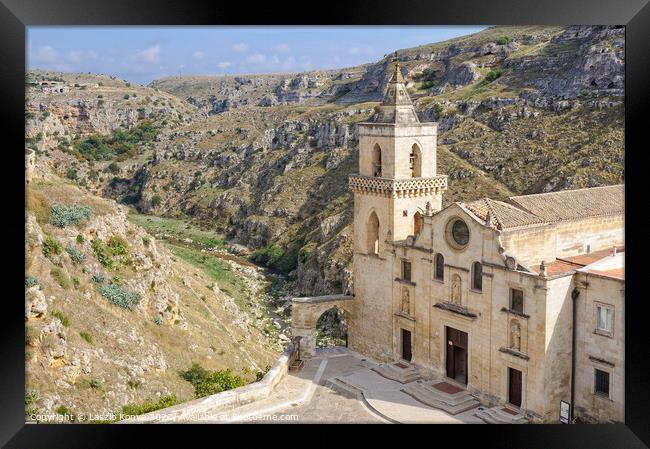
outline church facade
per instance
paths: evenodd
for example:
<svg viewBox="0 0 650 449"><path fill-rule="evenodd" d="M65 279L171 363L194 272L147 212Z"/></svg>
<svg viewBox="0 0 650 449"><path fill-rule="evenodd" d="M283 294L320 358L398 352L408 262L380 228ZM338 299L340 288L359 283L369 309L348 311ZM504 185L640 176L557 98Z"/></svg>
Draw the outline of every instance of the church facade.
<svg viewBox="0 0 650 449"><path fill-rule="evenodd" d="M348 314L349 348L380 361L408 363L430 378L443 379L469 391L485 405L506 405L534 422L558 422L562 400L573 406L574 417L593 422L622 422L624 418L624 193L622 185L512 197L502 202L487 198L466 203L457 202L441 207L448 177L437 173L436 154L437 124L419 122L397 63L382 103L370 122L359 124L359 173L350 176L349 184L354 196L354 293L352 299L335 298ZM307 345L311 334L303 332Z"/></svg>

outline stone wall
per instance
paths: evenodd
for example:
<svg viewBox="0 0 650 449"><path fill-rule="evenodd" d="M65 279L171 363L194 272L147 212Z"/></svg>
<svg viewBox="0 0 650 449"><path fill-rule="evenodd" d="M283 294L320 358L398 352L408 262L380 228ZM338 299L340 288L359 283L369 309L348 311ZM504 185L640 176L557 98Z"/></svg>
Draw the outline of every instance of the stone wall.
<svg viewBox="0 0 650 449"><path fill-rule="evenodd" d="M192 422L201 417L221 412L264 399L269 396L274 389L287 375L290 357L294 349L293 343L289 343L285 350L268 372L263 379L245 386L223 392L138 416L123 421L119 423L158 423L181 422Z"/></svg>
<svg viewBox="0 0 650 449"><path fill-rule="evenodd" d="M577 277L580 294L577 300L577 312L578 318L576 360L576 382L574 412L576 416L584 420L598 422L609 421L624 422L625 366L625 302L624 281L591 274L578 273ZM596 331L596 304L611 305L614 311L614 327L611 336ZM610 396L606 397L595 393L595 368L610 374Z"/></svg>

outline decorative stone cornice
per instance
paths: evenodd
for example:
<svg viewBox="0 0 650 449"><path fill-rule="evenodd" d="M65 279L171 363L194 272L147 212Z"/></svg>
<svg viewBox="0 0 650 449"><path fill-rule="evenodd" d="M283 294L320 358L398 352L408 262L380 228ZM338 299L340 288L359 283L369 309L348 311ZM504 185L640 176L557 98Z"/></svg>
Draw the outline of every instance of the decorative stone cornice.
<svg viewBox="0 0 650 449"><path fill-rule="evenodd" d="M443 193L447 188L447 176L443 175L427 178L396 179L364 176L355 174L349 176L349 187L354 192L396 198L400 198L425 196Z"/></svg>

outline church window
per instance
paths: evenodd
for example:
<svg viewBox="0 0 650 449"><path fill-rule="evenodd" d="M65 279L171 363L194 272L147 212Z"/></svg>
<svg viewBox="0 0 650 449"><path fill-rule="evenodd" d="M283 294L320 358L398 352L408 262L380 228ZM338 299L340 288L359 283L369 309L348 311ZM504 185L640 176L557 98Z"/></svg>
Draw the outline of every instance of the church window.
<svg viewBox="0 0 650 449"><path fill-rule="evenodd" d="M606 333L611 334L613 331L613 309L605 305L600 304L596 306L596 330L602 333Z"/></svg>
<svg viewBox="0 0 650 449"><path fill-rule="evenodd" d="M411 281L411 262L404 260L402 260L402 279L407 281Z"/></svg>
<svg viewBox="0 0 650 449"><path fill-rule="evenodd" d="M510 291L510 309L515 312L519 313L523 313L523 291L519 289L511 288Z"/></svg>
<svg viewBox="0 0 650 449"><path fill-rule="evenodd" d="M472 288L478 291L482 291L482 264L478 262L474 262L472 266Z"/></svg>
<svg viewBox="0 0 650 449"><path fill-rule="evenodd" d="M438 253L435 257L435 279L442 281L444 280L444 257L442 254Z"/></svg>
<svg viewBox="0 0 650 449"><path fill-rule="evenodd" d="M604 396L609 397L610 391L610 376L608 372L599 369L595 369L595 393Z"/></svg>
<svg viewBox="0 0 650 449"><path fill-rule="evenodd" d="M461 218L456 218L449 221L446 230L446 237L449 244L454 248L458 250L461 250L468 244L470 231L467 225Z"/></svg>
<svg viewBox="0 0 650 449"><path fill-rule="evenodd" d="M376 213L373 211L368 221L367 228L367 238L368 250L367 250L369 254L378 254L379 246L379 221Z"/></svg>

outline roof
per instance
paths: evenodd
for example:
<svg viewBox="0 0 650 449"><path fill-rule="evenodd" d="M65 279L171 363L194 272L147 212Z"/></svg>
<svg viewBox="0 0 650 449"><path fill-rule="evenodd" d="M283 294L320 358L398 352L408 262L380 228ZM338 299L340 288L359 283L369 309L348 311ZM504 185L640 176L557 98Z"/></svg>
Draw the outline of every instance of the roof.
<svg viewBox="0 0 650 449"><path fill-rule="evenodd" d="M399 62L396 62L393 73L388 81L383 100L377 112L373 116L370 121L374 123L405 124L418 124L419 120L405 85L405 81L402 75Z"/></svg>
<svg viewBox="0 0 650 449"><path fill-rule="evenodd" d="M580 189L530 195L509 197L508 202L537 216L551 223L561 221L600 216L624 214L624 184L617 185Z"/></svg>
<svg viewBox="0 0 650 449"><path fill-rule="evenodd" d="M480 219L485 222L490 218L490 224L500 229L507 229L532 225L545 224L544 220L537 216L507 203L485 198L464 204L464 206Z"/></svg>
<svg viewBox="0 0 650 449"><path fill-rule="evenodd" d="M547 276L551 276L567 274L577 271L599 275L624 280L624 246L617 246L615 256L613 253L613 248L580 254L572 257L558 258L551 262L546 264ZM541 269L541 265L536 265L531 267L534 272L540 273Z"/></svg>
<svg viewBox="0 0 650 449"><path fill-rule="evenodd" d="M555 192L511 197L504 202L485 198L467 203L461 204L481 220L486 221L489 213L491 225L503 230L554 223L584 218L624 214L624 185L617 185Z"/></svg>

